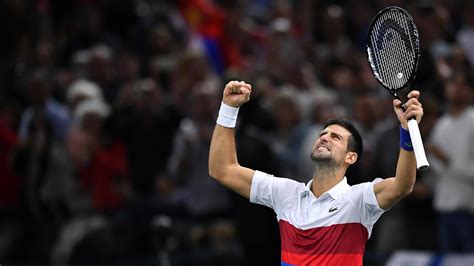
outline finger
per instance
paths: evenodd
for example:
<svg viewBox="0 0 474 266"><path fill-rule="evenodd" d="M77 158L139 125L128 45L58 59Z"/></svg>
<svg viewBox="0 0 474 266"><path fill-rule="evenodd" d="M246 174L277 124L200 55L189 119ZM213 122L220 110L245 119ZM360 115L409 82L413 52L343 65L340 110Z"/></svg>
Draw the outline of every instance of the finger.
<svg viewBox="0 0 474 266"><path fill-rule="evenodd" d="M226 85L224 90L230 93L231 91L232 93L232 90L236 82L237 81L229 81Z"/></svg>
<svg viewBox="0 0 474 266"><path fill-rule="evenodd" d="M409 99L405 104L407 108L409 106L411 105L422 106L422 105L418 100L417 98L413 98Z"/></svg>
<svg viewBox="0 0 474 266"><path fill-rule="evenodd" d="M241 91L244 95L245 97L249 97L251 93L250 89L249 89L246 87L241 87Z"/></svg>
<svg viewBox="0 0 474 266"><path fill-rule="evenodd" d="M234 81L232 84L232 88L231 90L233 94L239 94L241 93L240 89L242 85L241 82L237 81Z"/></svg>
<svg viewBox="0 0 474 266"><path fill-rule="evenodd" d="M244 83L243 87L244 87L251 91L251 85L250 84Z"/></svg>
<svg viewBox="0 0 474 266"><path fill-rule="evenodd" d="M393 101L393 105L397 107L401 106L401 103L403 103L399 100L398 99L394 99Z"/></svg>
<svg viewBox="0 0 474 266"><path fill-rule="evenodd" d="M420 95L420 92L417 90L413 90L412 92L411 90L407 96L409 98L414 98L418 99Z"/></svg>
<svg viewBox="0 0 474 266"><path fill-rule="evenodd" d="M415 105L408 105L405 111L405 113L415 111L421 111L424 110L420 107L422 106Z"/></svg>
<svg viewBox="0 0 474 266"><path fill-rule="evenodd" d="M418 121L418 118L422 118L421 117L423 114L423 110L421 109L413 109L415 110L410 110L406 112L405 113L404 115L406 119L410 119L411 118L416 117Z"/></svg>
<svg viewBox="0 0 474 266"><path fill-rule="evenodd" d="M226 86L227 87L231 87L235 86L235 84L239 83L236 81L229 81Z"/></svg>
<svg viewBox="0 0 474 266"><path fill-rule="evenodd" d="M241 92L241 87L237 85L238 86L233 86L232 89L232 93L235 94L240 94Z"/></svg>

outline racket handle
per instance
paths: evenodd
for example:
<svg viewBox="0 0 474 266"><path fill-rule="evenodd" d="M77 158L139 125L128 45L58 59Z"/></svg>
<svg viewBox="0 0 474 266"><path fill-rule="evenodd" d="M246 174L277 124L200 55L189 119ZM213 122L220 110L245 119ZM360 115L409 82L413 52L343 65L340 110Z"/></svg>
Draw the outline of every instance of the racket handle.
<svg viewBox="0 0 474 266"><path fill-rule="evenodd" d="M425 152L420 132L416 119L410 119L408 122L408 128L413 147L413 148L415 155L417 167L418 170L426 170L429 166Z"/></svg>

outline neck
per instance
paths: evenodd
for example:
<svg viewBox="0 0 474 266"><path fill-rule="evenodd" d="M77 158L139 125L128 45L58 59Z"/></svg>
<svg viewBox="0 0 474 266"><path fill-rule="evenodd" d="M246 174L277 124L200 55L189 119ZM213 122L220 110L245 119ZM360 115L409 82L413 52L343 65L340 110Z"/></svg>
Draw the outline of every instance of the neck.
<svg viewBox="0 0 474 266"><path fill-rule="evenodd" d="M311 190L315 197L320 197L324 193L329 190L333 187L343 179L346 170L341 167L324 164L318 164L317 162L313 176L313 180Z"/></svg>

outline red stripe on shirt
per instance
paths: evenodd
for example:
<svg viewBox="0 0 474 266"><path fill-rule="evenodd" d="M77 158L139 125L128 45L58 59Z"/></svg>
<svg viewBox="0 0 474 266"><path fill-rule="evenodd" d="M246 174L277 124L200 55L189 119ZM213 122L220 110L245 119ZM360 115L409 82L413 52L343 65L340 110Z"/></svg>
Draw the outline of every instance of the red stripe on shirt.
<svg viewBox="0 0 474 266"><path fill-rule="evenodd" d="M298 229L286 221L280 219L279 223L281 239L281 244L282 260L291 264L308 264L309 259L311 264L320 264L315 262L321 259L325 261L328 260L333 263L332 259L339 261L345 259L350 259L351 263L345 265L361 265L367 239L368 239L368 231L362 224L358 223L336 224L329 226L312 228L306 230ZM283 259L283 253L287 259ZM355 259L358 261L353 261Z"/></svg>
<svg viewBox="0 0 474 266"><path fill-rule="evenodd" d="M308 255L303 255L285 252L282 251L281 256L281 261L293 265L315 265L322 266L320 265L343 266L362 266L363 255L357 254L330 254Z"/></svg>

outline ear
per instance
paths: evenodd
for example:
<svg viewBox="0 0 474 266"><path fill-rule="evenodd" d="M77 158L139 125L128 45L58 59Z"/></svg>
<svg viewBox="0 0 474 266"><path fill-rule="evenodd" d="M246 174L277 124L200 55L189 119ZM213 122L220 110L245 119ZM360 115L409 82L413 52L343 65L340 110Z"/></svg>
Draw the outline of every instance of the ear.
<svg viewBox="0 0 474 266"><path fill-rule="evenodd" d="M350 165L354 164L357 161L358 155L356 152L350 152L350 151L346 153L345 160L344 159L345 163L346 163Z"/></svg>

